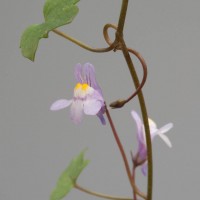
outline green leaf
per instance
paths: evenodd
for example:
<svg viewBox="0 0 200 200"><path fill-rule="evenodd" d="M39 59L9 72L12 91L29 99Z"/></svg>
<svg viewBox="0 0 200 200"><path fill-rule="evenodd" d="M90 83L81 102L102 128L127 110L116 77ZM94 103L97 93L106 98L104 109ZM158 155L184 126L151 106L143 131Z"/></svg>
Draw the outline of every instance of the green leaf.
<svg viewBox="0 0 200 200"><path fill-rule="evenodd" d="M84 159L84 152L86 151L82 151L79 155L72 160L65 171L61 174L60 178L58 179L56 187L51 194L50 199L51 200L60 200L67 195L74 186L78 177L84 168L88 165L89 161Z"/></svg>
<svg viewBox="0 0 200 200"><path fill-rule="evenodd" d="M36 24L27 28L24 32L21 38L21 42L20 44L22 55L27 58L33 61L34 61L35 53L37 49L39 41L42 38L47 38L48 36L48 27L44 25L47 25L45 24Z"/></svg>
<svg viewBox="0 0 200 200"><path fill-rule="evenodd" d="M50 22L56 26L61 26L70 23L74 18L78 12L78 7L74 4L78 2L77 0L46 0L43 10L44 17L46 22Z"/></svg>
<svg viewBox="0 0 200 200"><path fill-rule="evenodd" d="M78 12L78 8L75 4L80 0L46 0L43 10L43 11L45 22L41 24L36 24L31 26L26 29L22 35L20 45L21 51L23 56L31 60L32 62L35 58L35 54L38 47L39 41L42 38L48 38L48 33L54 29L61 26L71 23L77 14Z"/></svg>

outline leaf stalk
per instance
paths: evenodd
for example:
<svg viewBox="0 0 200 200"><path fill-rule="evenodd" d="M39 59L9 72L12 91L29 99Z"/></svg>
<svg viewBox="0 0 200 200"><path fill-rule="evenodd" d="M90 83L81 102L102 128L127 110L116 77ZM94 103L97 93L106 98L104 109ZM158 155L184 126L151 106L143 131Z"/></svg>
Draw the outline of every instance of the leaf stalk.
<svg viewBox="0 0 200 200"><path fill-rule="evenodd" d="M123 197L112 196L110 195L99 193L89 190L85 188L84 188L76 183L74 186L75 188L79 190L88 194L102 198L113 200L132 200L131 198Z"/></svg>

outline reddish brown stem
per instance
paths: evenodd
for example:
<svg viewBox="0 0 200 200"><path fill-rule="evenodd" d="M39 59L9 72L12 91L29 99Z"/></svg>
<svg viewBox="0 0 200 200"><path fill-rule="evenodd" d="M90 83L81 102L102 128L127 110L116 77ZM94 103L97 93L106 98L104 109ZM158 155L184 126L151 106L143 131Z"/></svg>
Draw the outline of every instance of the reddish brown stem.
<svg viewBox="0 0 200 200"><path fill-rule="evenodd" d="M144 194L140 191L139 190L135 184L134 179L133 181L132 176L128 161L122 144L120 140L116 130L113 122L109 112L106 106L106 114L110 125L115 139L119 149L122 156L122 157L125 167L129 181L134 191L132 192L138 194L140 196L145 199L146 199L146 195Z"/></svg>

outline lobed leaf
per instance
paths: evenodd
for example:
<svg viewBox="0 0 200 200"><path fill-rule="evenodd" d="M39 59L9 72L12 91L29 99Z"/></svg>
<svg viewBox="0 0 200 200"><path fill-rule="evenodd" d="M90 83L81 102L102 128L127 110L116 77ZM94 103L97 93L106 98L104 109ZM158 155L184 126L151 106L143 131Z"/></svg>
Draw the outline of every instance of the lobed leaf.
<svg viewBox="0 0 200 200"><path fill-rule="evenodd" d="M61 175L57 182L56 188L53 191L50 197L50 200L60 200L67 195L74 186L78 177L84 168L88 165L89 161L84 159L84 152L86 151L82 151L79 155L72 160L69 165L66 169Z"/></svg>
<svg viewBox="0 0 200 200"><path fill-rule="evenodd" d="M31 60L32 61L34 61L39 42L40 39L44 38L48 38L48 33L54 29L61 26L71 23L77 14L78 12L78 8L75 4L80 0L46 0L45 4L43 8L43 11L45 22L41 24L36 24L32 25L26 29L22 35L21 39L20 44L21 51L23 56Z"/></svg>

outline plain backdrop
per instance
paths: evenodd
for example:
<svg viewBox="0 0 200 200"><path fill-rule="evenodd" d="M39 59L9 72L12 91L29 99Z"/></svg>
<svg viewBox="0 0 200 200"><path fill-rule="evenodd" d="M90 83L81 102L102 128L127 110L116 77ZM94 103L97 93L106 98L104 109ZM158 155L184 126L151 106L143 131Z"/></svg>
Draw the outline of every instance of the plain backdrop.
<svg viewBox="0 0 200 200"><path fill-rule="evenodd" d="M50 32L48 39L41 40L34 63L22 57L19 47L20 37L25 28L34 23L39 23L43 22L42 8L45 0L20 0L16 1L0 0L0 7L0 134L0 200L47 200L59 176L73 157L87 146L86 156L91 162L78 179L78 184L96 191L115 195L132 197L131 190L118 149L116 145L109 125L102 126L97 117L85 116L82 123L77 126L70 121L69 114L69 109L57 112L50 112L49 107L54 101L60 98L72 98L75 81L73 74L75 64L89 62L95 65L97 77L107 103L117 99L126 97L133 92L133 85L124 59L121 52L112 52L100 54L89 52ZM153 200L178 200L199 199L200 177L199 173L200 165L199 147L200 135L199 131L200 119L200 100L199 87L200 65L200 0L194 0L139 0L130 0L124 32L124 37L127 45L139 51L145 59L148 65L148 80L143 90L148 108L149 116L156 121L159 127L173 121L175 127L167 134L174 146L171 150L158 137L153 141L154 177ZM73 23L61 28L61 30L94 47L106 47L102 32L103 26L107 23L117 24L122 0L81 0L78 4L80 11ZM128 158L130 159L130 150L136 151L137 147L136 138L136 126L129 112L134 109L139 112L138 100L137 98L120 110L110 110L120 137L125 147ZM73 190L65 199L93 200L98 198ZM137 178L137 184L146 193L146 180L138 169ZM141 77L141 67L136 58L132 56L137 70ZM114 39L114 31L109 30L110 37Z"/></svg>

